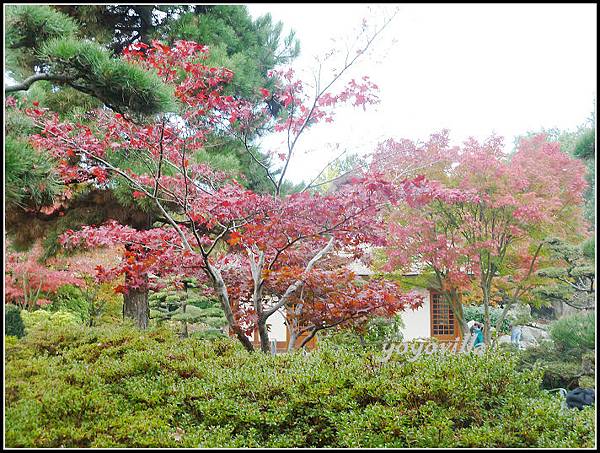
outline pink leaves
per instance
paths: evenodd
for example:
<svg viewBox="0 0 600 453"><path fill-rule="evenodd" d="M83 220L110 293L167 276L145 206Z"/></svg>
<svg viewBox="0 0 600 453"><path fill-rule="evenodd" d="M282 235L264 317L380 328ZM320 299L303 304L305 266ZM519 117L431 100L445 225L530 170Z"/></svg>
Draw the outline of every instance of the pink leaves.
<svg viewBox="0 0 600 453"><path fill-rule="evenodd" d="M15 108L17 105L16 98L12 96L7 96L5 99L5 107L8 108Z"/></svg>
<svg viewBox="0 0 600 453"><path fill-rule="evenodd" d="M428 143L417 145L409 141L388 141L381 144L373 161L373 167L382 169L391 180L396 180L403 189L406 205L394 212L390 220L399 224L390 228L389 270L396 266L406 271L418 261L437 269L450 285L460 288L468 285L471 273L481 271L486 259L495 259L500 266L505 252L533 241L536 234L552 232L572 234L582 225L581 208L573 202L581 197L581 164L560 151L556 145L548 143L540 137L522 141L516 153L510 158L502 152L502 139L494 136L481 143L473 139L468 140L461 149L450 148L447 132L437 136L433 136ZM420 172L421 176L412 180L406 177ZM566 225L572 225L570 233ZM563 173L565 167L569 176Z"/></svg>
<svg viewBox="0 0 600 453"><path fill-rule="evenodd" d="M49 267L39 262L41 256L43 252L41 245L37 242L29 252L17 253L8 252L5 273L6 301L15 303L25 308L33 308L34 304L43 305L49 303L43 296L53 293L61 286L68 284L82 287L85 283L81 279L76 277L72 271L55 269Z"/></svg>

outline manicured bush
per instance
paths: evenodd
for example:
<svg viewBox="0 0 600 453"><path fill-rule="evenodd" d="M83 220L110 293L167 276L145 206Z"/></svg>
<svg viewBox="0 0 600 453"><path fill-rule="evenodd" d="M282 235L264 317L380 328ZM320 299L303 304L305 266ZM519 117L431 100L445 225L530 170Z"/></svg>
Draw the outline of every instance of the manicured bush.
<svg viewBox="0 0 600 453"><path fill-rule="evenodd" d="M226 334L224 333L222 329L216 328L209 328L202 330L197 331L189 335L197 339L204 340L213 340L227 338Z"/></svg>
<svg viewBox="0 0 600 453"><path fill-rule="evenodd" d="M90 304L82 290L76 286L70 285L63 285L50 298L52 304L47 308L51 311L55 312L60 310L63 311L69 311L77 315L83 323L84 322L88 321L90 316Z"/></svg>
<svg viewBox="0 0 600 453"><path fill-rule="evenodd" d="M197 307L200 308L208 308L212 307L217 306L219 302L216 300L210 299L206 297L202 296L198 296L200 297L191 297L187 300L188 305L192 305Z"/></svg>
<svg viewBox="0 0 600 453"><path fill-rule="evenodd" d="M582 376L579 380L579 387L584 388L595 388L595 380L593 376Z"/></svg>
<svg viewBox="0 0 600 453"><path fill-rule="evenodd" d="M551 324L550 333L558 349L568 353L574 353L580 356L587 351L594 349L595 345L595 317L593 312L589 311L574 314L560 319Z"/></svg>
<svg viewBox="0 0 600 453"><path fill-rule="evenodd" d="M177 321L181 323L181 336L188 336L189 330L196 331L201 330L207 334L196 333L204 338L214 338L221 335L215 332L228 324L219 301L205 297L192 283L188 283L188 291L182 291L166 288L160 291L149 293L150 318L160 324L170 321ZM183 306L185 301L185 312Z"/></svg>
<svg viewBox="0 0 600 453"><path fill-rule="evenodd" d="M20 338L25 335L25 327L21 315L21 309L14 305L10 304L6 304L4 308L5 310L5 335Z"/></svg>
<svg viewBox="0 0 600 453"><path fill-rule="evenodd" d="M519 352L520 362L519 369L528 369L536 367L543 371L542 387L546 389L560 388L571 389L578 387L590 387L590 382L594 381L595 369L594 335L595 333L594 318L585 314L577 314L567 318L563 318L552 323L550 330L552 341L545 341L534 347Z"/></svg>
<svg viewBox="0 0 600 453"><path fill-rule="evenodd" d="M30 312L24 309L21 313L22 318L27 332L38 329L47 329L58 328L63 326L80 324L81 322L80 318L71 311L61 310L54 312L40 309Z"/></svg>
<svg viewBox="0 0 600 453"><path fill-rule="evenodd" d="M397 342L402 341L403 336L402 333L403 323L400 314L393 317L374 317L368 320L365 325L358 328L351 328L345 327L338 330L325 330L319 335L319 339L334 347L343 347L353 349L372 350L379 351L383 348L385 343L392 341Z"/></svg>
<svg viewBox="0 0 600 453"><path fill-rule="evenodd" d="M413 362L400 355L385 363L378 361L378 354L325 345L306 356L299 352L274 356L247 352L231 338L207 343L192 337L180 341L175 333L162 328L140 332L129 326L86 328L78 326L36 330L19 341L6 347L5 396L5 442L8 447L437 447L594 447L594 407L579 411L561 411L561 398L541 391L539 370L517 372L515 355L493 351L482 355L425 355Z"/></svg>

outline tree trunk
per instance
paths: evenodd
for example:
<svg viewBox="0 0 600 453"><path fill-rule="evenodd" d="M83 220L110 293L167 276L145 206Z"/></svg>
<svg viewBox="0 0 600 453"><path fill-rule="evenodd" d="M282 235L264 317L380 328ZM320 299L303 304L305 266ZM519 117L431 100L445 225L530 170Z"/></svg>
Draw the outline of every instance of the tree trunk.
<svg viewBox="0 0 600 453"><path fill-rule="evenodd" d="M252 302L256 312L257 318L257 326L260 342L261 351L268 354L271 350L268 332L268 329L266 323L269 316L265 315L263 305L262 282L262 271L264 263L264 254L262 251L255 254L252 250L248 249L248 255L250 262L250 267L253 280L253 289Z"/></svg>
<svg viewBox="0 0 600 453"><path fill-rule="evenodd" d="M486 284L482 285L483 295L484 317L484 342L486 346L490 346L491 330L491 323L489 306L490 304L490 291Z"/></svg>
<svg viewBox="0 0 600 453"><path fill-rule="evenodd" d="M243 346L250 352L254 352L254 347L252 343L242 330L236 321L230 303L227 289L225 283L219 270L211 265L207 260L205 271L210 279L217 294L229 326Z"/></svg>
<svg viewBox="0 0 600 453"><path fill-rule="evenodd" d="M297 338L297 333L295 329L294 328L290 328L290 334L288 346L288 352L292 352L294 350Z"/></svg>
<svg viewBox="0 0 600 453"><path fill-rule="evenodd" d="M270 345L268 331L266 324L266 319L262 319L262 316L259 317L257 324L261 347L261 351L265 353L270 353Z"/></svg>
<svg viewBox="0 0 600 453"><path fill-rule="evenodd" d="M130 287L128 293L124 295L123 317L132 319L137 327L141 329L146 329L148 326L149 316L148 295L148 291L147 287L143 287L134 289Z"/></svg>
<svg viewBox="0 0 600 453"><path fill-rule="evenodd" d="M457 321L461 330L462 337L466 339L470 333L467 323L464 318L463 306L461 301L459 295L455 289L451 291L446 291L446 296L450 306Z"/></svg>

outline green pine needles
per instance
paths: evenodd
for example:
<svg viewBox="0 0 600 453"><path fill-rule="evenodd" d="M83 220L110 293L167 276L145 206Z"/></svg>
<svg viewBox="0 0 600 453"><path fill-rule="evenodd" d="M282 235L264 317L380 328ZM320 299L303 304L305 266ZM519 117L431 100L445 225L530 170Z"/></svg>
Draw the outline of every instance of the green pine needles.
<svg viewBox="0 0 600 453"><path fill-rule="evenodd" d="M98 44L90 41L84 41L71 38L49 40L44 45L39 53L48 66L48 72L70 86L98 98L106 105L116 111L150 115L174 108L172 90L160 80L156 74L142 69L121 60L113 58L110 52Z"/></svg>

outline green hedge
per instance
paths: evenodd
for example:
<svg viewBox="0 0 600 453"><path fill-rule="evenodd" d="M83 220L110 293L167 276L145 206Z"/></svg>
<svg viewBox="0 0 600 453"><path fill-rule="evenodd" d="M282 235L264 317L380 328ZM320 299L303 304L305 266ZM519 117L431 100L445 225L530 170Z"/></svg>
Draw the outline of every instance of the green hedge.
<svg viewBox="0 0 600 453"><path fill-rule="evenodd" d="M73 325L52 329L38 329L22 339L6 345L5 399L5 442L8 447L425 447L594 447L594 409L561 411L561 400L540 390L540 371L517 372L515 356L497 351L480 356L470 355L426 356L412 363L401 357L382 365L373 353L364 353L326 345L306 356L300 353L273 356L247 352L233 340L202 341L192 338L182 340L164 328L141 333L130 327L100 327L91 329Z"/></svg>

